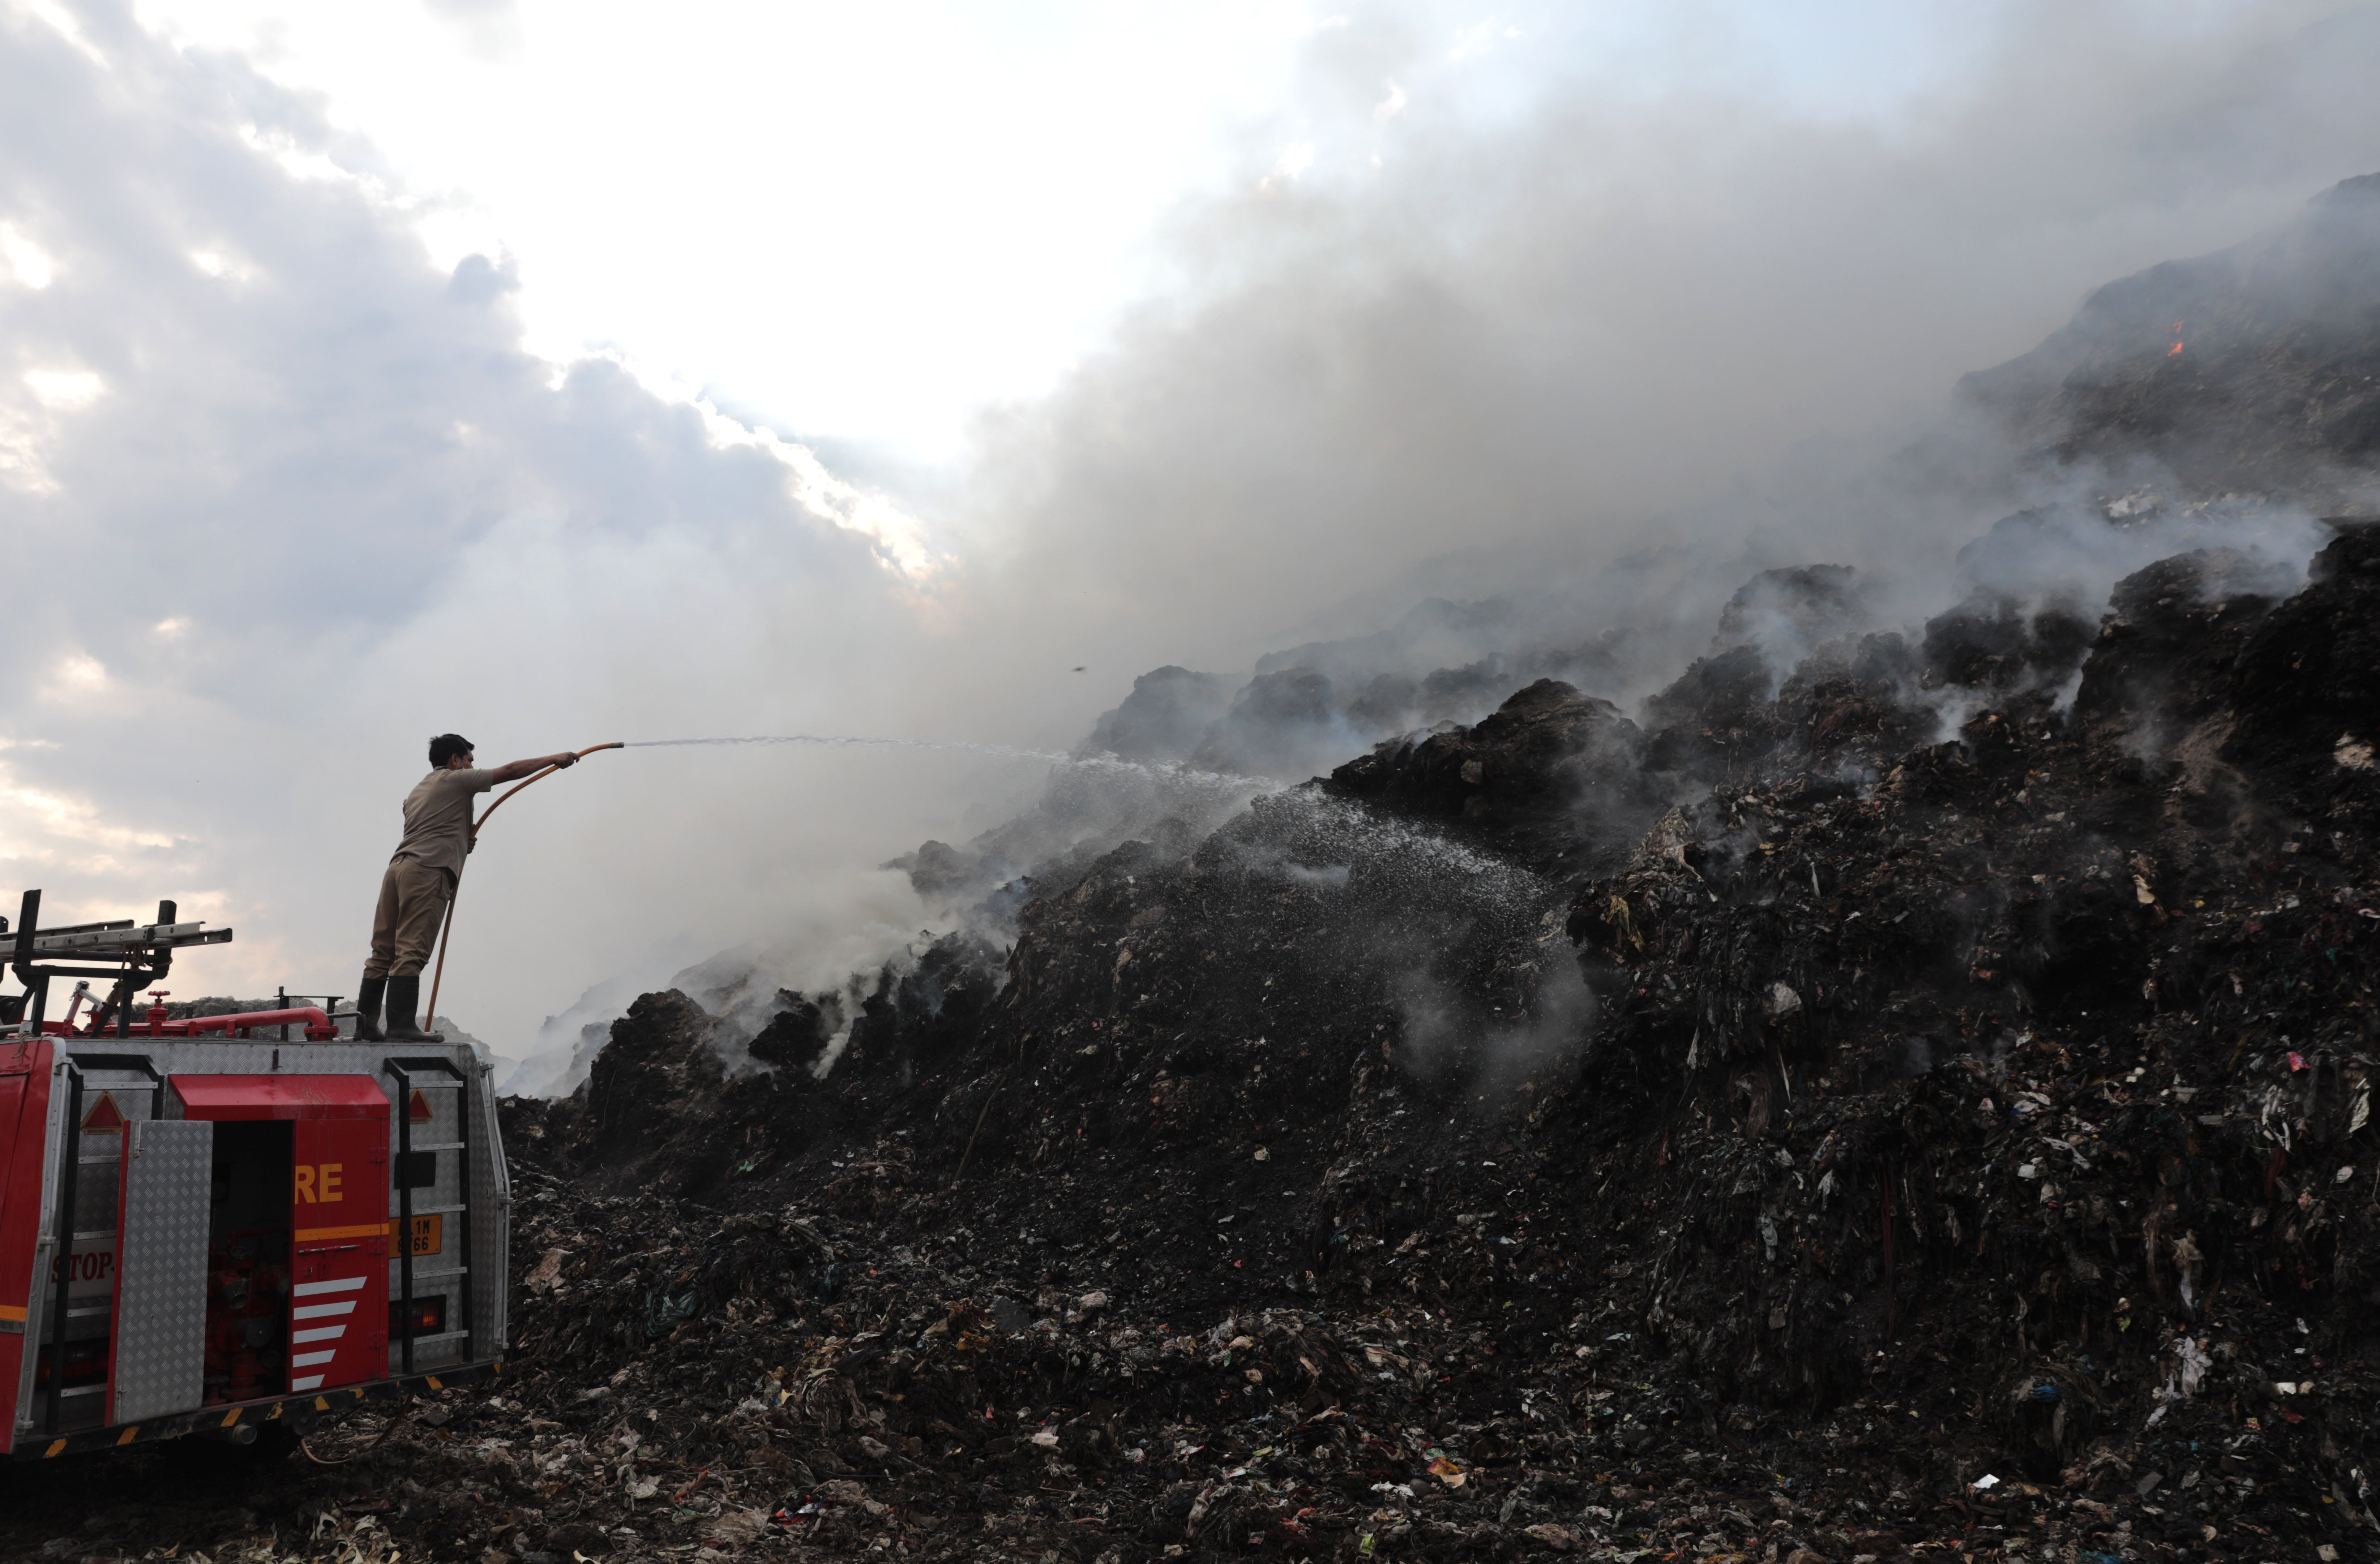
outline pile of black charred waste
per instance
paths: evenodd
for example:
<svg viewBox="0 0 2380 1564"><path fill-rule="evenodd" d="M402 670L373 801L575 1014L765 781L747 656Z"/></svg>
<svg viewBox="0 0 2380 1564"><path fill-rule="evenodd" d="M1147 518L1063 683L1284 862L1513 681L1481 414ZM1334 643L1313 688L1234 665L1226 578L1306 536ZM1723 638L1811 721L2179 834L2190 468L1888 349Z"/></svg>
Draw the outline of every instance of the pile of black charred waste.
<svg viewBox="0 0 2380 1564"><path fill-rule="evenodd" d="M1396 743L1173 851L1135 842L1032 887L1012 950L948 938L896 968L845 1023L795 997L731 1071L704 1011L674 991L638 1000L575 1098L508 1108L518 1200L514 1356L499 1389L451 1392L354 1462L256 1478L237 1509L156 1454L139 1535L182 1527L209 1558L711 1558L879 1551L921 1558L2352 1558L2373 1557L2380 1146L2370 1121L2373 950L2380 940L2380 527L2341 522L2301 591L2274 601L2220 551L2167 560L2124 581L2095 627L1966 607L1924 633L1822 646L1771 694L1708 665L1649 705L1650 728L1563 685L1532 685L1483 722ZM33 1552L112 1558L109 1524L57 1534L124 1467L54 1476L6 1524Z"/></svg>
<svg viewBox="0 0 2380 1564"><path fill-rule="evenodd" d="M895 971L847 1026L793 1000L731 1074L700 1009L675 993L639 1000L574 1100L516 1106L511 1142L526 1163L516 1382L424 1460L492 1485L511 1523L468 1543L528 1553L901 1549L924 1557L1755 1557L2360 1558L2373 1555L2380 1145L2369 1121L2372 952L2380 941L2380 527L2342 522L2293 597L2257 597L2246 562L2216 550L2165 561L2125 580L2096 626L1969 604L1924 633L1821 647L1774 692L1704 665L1651 705L1652 730L1564 685L1532 685L1483 722L1391 745L1175 854L1133 843L1034 889L1011 951L948 940Z"/></svg>

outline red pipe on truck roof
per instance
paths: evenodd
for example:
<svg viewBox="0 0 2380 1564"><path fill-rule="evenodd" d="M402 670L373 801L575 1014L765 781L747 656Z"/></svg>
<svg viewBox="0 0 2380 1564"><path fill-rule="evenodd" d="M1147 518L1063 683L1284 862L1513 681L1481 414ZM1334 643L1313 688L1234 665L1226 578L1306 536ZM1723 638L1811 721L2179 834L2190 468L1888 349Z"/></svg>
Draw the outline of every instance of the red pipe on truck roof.
<svg viewBox="0 0 2380 1564"><path fill-rule="evenodd" d="M303 1026L308 1041L326 1041L337 1038L337 1027L321 1007L309 1006L167 1020L145 1019L133 1021L127 1035L132 1037L197 1037L212 1033L230 1034L267 1026ZM111 1027L93 1032L74 1031L64 1021L44 1021L41 1032L48 1037L97 1037L116 1036Z"/></svg>

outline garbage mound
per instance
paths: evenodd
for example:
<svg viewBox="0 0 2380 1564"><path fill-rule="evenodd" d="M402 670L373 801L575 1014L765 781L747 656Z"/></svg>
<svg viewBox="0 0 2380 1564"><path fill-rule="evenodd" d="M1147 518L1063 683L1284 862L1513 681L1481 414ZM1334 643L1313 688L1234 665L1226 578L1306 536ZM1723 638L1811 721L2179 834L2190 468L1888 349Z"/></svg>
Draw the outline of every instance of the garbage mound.
<svg viewBox="0 0 2380 1564"><path fill-rule="evenodd" d="M1973 1555L2249 1558L2370 1555L2371 1306L2380 1296L2366 1052L2376 885L2370 629L2380 611L2380 526L2340 522L2302 590L2276 599L2246 559L2202 550L2136 572L2082 635L2058 610L1971 604L1911 645L1878 636L1821 645L1770 697L1706 665L1647 705L1651 731L1559 684L1529 685L1488 721L1386 744L1320 785L1275 795L1183 852L1135 842L1035 885L1008 952L943 940L844 1021L792 998L737 1073L702 1040L710 1018L681 995L648 995L615 1028L580 1099L515 1105L511 1141L525 1165L518 1379L443 1459L518 1438L553 1479L506 1489L524 1552L905 1548L922 1557L1469 1557L1563 1552L1851 1560L1958 1546Z"/></svg>
<svg viewBox="0 0 2380 1564"><path fill-rule="evenodd" d="M885 1550L927 1558L1710 1558L1714 1559L2372 1558L2380 1153L2370 1122L2373 961L2380 923L2372 625L2380 620L2380 522L2338 521L2301 589L2276 595L2245 556L2195 550L2129 576L2083 637L2051 609L1973 604L1910 641L1869 636L1821 644L1768 695L1706 666L1647 704L1648 729L1560 685L1531 685L1488 721L1387 744L1324 782L1271 795L1198 842L1126 844L1033 885L1010 950L946 937L851 1012L795 995L732 1066L701 1007L674 992L638 1000L575 1098L507 1107L518 1185L514 1360L502 1385L426 1407L351 1469L295 1466L251 1519L441 1558L769 1558Z"/></svg>
<svg viewBox="0 0 2380 1564"><path fill-rule="evenodd" d="M512 1361L494 1388L452 1388L334 1454L227 1478L204 1449L150 1449L15 1480L0 1546L49 1558L165 1556L566 1561L890 1554L922 1559L2352 1559L2380 1556L2374 1479L2380 1388L2380 1134L2370 1122L2380 890L2380 517L2334 517L2303 580L2258 551L2210 543L2144 561L2091 600L1993 584L1906 635L1861 630L1859 574L1837 564L1763 573L1728 601L1709 650L1634 712L1534 672L1476 723L1436 722L1207 825L1178 818L990 887L986 856L928 843L911 873L998 903L1013 940L963 924L842 993L786 994L748 1037L674 990L638 999L570 1098L506 1104L516 1193ZM1317 727L1340 646L1268 669L1242 700L1178 668L1147 679L1107 734L1158 755L1196 732L1217 764L1280 754L1271 716ZM2019 515L1977 542L1972 560L2056 547L2051 523Z"/></svg>
<svg viewBox="0 0 2380 1564"><path fill-rule="evenodd" d="M2118 470L2153 461L2171 478L2206 495L2229 491L2296 493L2322 505L2372 499L2372 461L2380 449L2380 285L2371 262L2380 240L2380 175L2346 179L2314 200L2296 221L2225 251L2157 266L2095 290L2072 321L2028 355L1962 379L1961 395L2025 441L2068 462L2098 460Z"/></svg>
<svg viewBox="0 0 2380 1564"><path fill-rule="evenodd" d="M2046 610L1978 608L1900 637L1828 642L1764 697L1704 667L1647 705L1650 731L1560 685L1531 685L1487 722L1387 744L1322 783L1271 795L1199 842L1126 844L1032 886L1011 950L947 936L849 1010L794 995L733 1066L703 1009L675 992L638 1000L573 1098L507 1105L517 1191L513 1360L502 1383L420 1406L351 1462L247 1475L235 1510L192 1452L143 1451L141 1535L185 1534L210 1558L766 1558L877 1550L930 1558L1669 1557L1850 1561L1951 1549L1990 1558L2371 1558L2379 1153L2371 1123L2372 973L2380 916L2373 627L2380 619L2380 521L2338 521L2301 590L2276 597L2244 557L2197 550L2127 576L2087 640ZM98 1513L97 1538L48 1537L61 1558L126 1534L117 1465L57 1473L14 1509L11 1534Z"/></svg>

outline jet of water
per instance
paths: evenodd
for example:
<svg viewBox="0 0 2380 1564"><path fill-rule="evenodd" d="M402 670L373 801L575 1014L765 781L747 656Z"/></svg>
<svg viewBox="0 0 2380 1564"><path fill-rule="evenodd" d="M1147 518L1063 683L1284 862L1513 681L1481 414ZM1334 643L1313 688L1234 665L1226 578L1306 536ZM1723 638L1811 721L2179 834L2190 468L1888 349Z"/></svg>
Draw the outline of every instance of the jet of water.
<svg viewBox="0 0 2380 1564"><path fill-rule="evenodd" d="M649 747L698 746L760 746L799 744L842 746L877 746L969 751L1009 758L1064 761L1075 758L1062 753L968 742L906 738L796 734L781 735L729 736L625 742L625 747Z"/></svg>
<svg viewBox="0 0 2380 1564"><path fill-rule="evenodd" d="M1266 792L1282 785L1267 777L1197 770L1174 763L1143 763L1111 755L1075 756L1062 752L973 742L891 737L795 734L710 737L625 742L623 747L801 745L843 746L873 746L970 752L990 757L1043 761L1087 770L1135 772L1152 777L1208 786L1222 785Z"/></svg>

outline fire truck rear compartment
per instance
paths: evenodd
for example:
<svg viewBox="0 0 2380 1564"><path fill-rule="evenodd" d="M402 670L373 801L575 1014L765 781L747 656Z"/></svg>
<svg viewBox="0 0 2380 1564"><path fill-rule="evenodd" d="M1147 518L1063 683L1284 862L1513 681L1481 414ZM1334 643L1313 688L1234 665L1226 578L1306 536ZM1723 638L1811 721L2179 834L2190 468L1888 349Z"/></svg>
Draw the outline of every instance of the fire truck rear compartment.
<svg viewBox="0 0 2380 1564"><path fill-rule="evenodd" d="M293 1134L289 1122L225 1122L213 1126L203 1380L207 1403L249 1400L286 1389L290 1282Z"/></svg>
<svg viewBox="0 0 2380 1564"><path fill-rule="evenodd" d="M243 1044L188 1042L144 1049L152 1074L93 1054L79 1069L80 1095L57 1106L82 1129L49 1142L72 1146L75 1174L62 1354L57 1352L59 1273L55 1264L28 1299L32 1354L19 1407L18 1437L48 1440L294 1396L310 1396L486 1358L502 1315L472 1290L472 1260L483 1247L501 1253L502 1223L478 1229L473 1202L502 1197L478 1146L489 1112L465 1070L443 1061L329 1044L288 1051ZM239 1073L188 1069L200 1061L265 1065ZM293 1060L353 1073L290 1073Z"/></svg>
<svg viewBox="0 0 2380 1564"><path fill-rule="evenodd" d="M13 924L0 919L0 963L27 987L0 1004L0 1454L35 1460L286 1417L306 1423L347 1404L498 1374L506 1334L503 1277L510 1194L488 1073L467 1047L419 1039L401 1048L341 1039L327 1010L301 1003L233 1014L173 1016L157 990L142 1016L136 996L169 973L177 952L230 940L160 903L156 919L42 927L33 890Z"/></svg>
<svg viewBox="0 0 2380 1564"><path fill-rule="evenodd" d="M380 1379L387 1374L390 1214L389 1097L370 1076L346 1074L176 1074L171 1079L185 1118L216 1122L215 1172L224 1199L212 1222L206 1343L208 1400L238 1401Z"/></svg>

